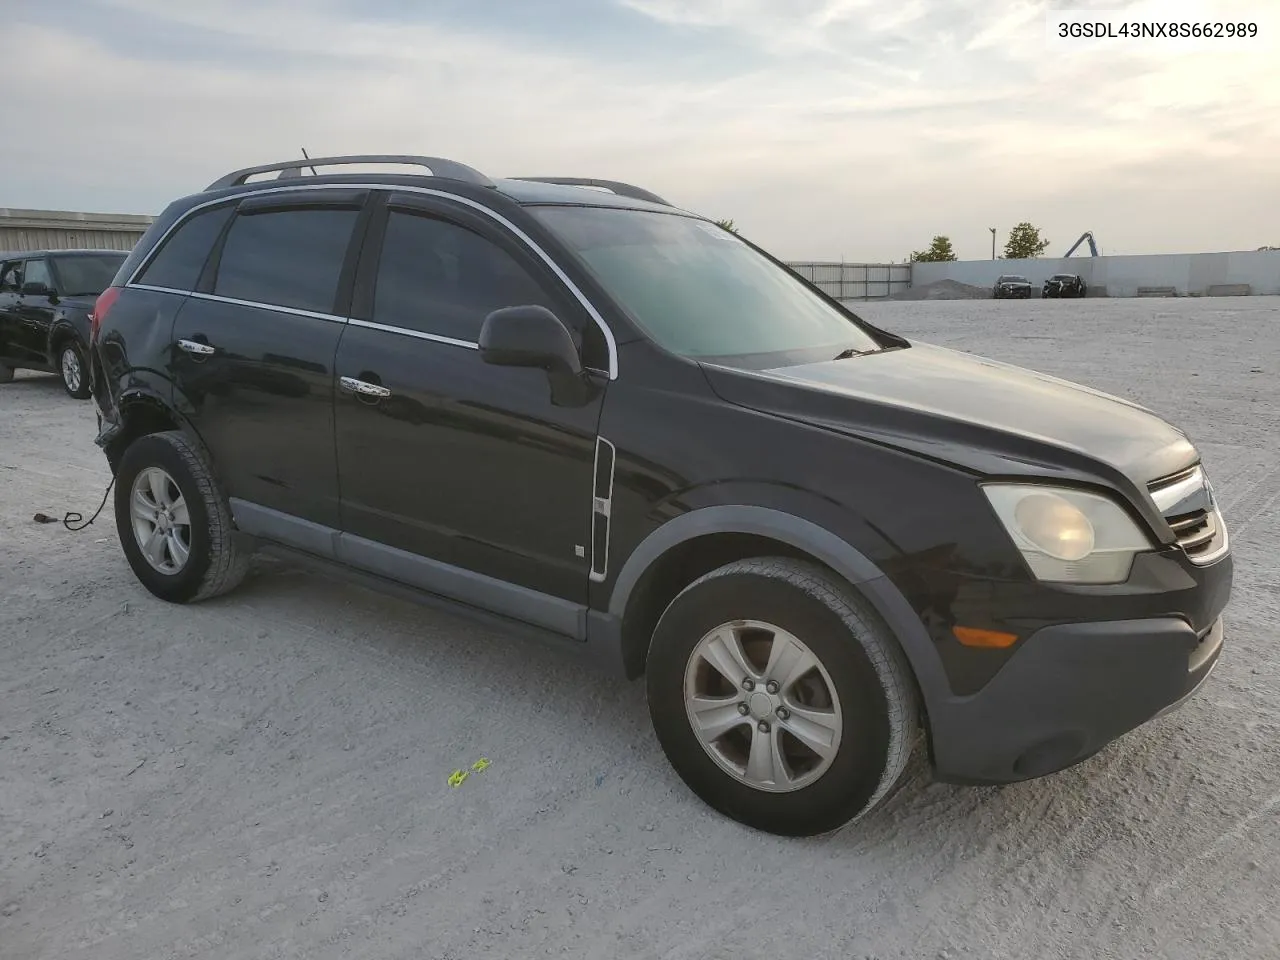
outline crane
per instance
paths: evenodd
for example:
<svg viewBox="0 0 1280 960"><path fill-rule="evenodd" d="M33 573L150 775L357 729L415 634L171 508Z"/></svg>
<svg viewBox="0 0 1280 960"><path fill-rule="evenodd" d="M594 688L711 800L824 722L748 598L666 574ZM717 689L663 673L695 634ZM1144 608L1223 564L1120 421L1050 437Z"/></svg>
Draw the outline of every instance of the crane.
<svg viewBox="0 0 1280 960"><path fill-rule="evenodd" d="M1080 236L1064 256L1069 259L1075 251L1081 244L1087 240L1091 256L1096 257L1099 255L1098 249L1091 231L1087 231Z"/></svg>

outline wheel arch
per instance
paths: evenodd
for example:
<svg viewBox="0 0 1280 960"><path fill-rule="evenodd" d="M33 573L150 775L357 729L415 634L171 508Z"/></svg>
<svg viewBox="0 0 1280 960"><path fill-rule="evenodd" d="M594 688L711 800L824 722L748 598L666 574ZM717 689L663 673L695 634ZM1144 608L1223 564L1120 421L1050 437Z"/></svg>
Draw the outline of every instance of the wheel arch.
<svg viewBox="0 0 1280 960"><path fill-rule="evenodd" d="M120 421L120 426L102 446L114 474L118 468L120 460L128 446L140 437L170 430L179 430L203 451L208 452L202 438L188 419L154 391L146 388L133 388L122 393L117 402Z"/></svg>
<svg viewBox="0 0 1280 960"><path fill-rule="evenodd" d="M87 345L77 328L68 320L63 317L54 322L49 331L46 349L50 363L56 365L58 358L58 354L63 344L70 340L78 342L87 360Z"/></svg>
<svg viewBox="0 0 1280 960"><path fill-rule="evenodd" d="M843 538L809 520L775 509L745 505L722 505L696 509L667 522L644 539L627 560L615 580L607 612L621 627L621 654L627 676L634 678L643 674L653 627L676 593L699 575L728 562L753 556L780 555L817 562L851 585L873 607L906 656L921 694L922 707L949 690L942 663L924 625L903 594L873 561Z"/></svg>

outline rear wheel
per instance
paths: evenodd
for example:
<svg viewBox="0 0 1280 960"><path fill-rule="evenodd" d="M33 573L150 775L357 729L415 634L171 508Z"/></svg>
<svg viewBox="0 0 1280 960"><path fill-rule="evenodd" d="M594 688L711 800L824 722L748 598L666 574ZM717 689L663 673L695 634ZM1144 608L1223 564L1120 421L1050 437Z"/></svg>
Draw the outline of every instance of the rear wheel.
<svg viewBox="0 0 1280 960"><path fill-rule="evenodd" d="M66 392L75 399L87 399L90 394L89 380L83 351L76 341L69 340L62 343L58 352L58 369Z"/></svg>
<svg viewBox="0 0 1280 960"><path fill-rule="evenodd" d="M229 508L200 449L180 431L170 431L143 436L131 444L123 454L117 474L114 501L118 533L125 555L135 575L152 594L168 602L183 603L204 600L232 590L245 577L250 555L233 528Z"/></svg>
<svg viewBox="0 0 1280 960"><path fill-rule="evenodd" d="M677 773L704 802L735 820L774 834L804 836L829 832L876 808L899 781L912 752L917 726L915 695L908 668L896 642L850 585L816 565L776 557L734 562L695 581L671 603L655 630L647 671L649 710L659 741Z"/></svg>

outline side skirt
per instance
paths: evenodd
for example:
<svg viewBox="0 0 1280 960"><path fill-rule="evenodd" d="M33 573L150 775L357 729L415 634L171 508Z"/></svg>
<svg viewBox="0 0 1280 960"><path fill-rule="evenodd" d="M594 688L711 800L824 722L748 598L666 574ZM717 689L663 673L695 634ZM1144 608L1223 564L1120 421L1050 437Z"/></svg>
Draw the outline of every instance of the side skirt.
<svg viewBox="0 0 1280 960"><path fill-rule="evenodd" d="M618 618L579 604L325 527L254 503L234 498L229 502L238 529L253 539L256 549L319 572L393 596L457 614L508 633L553 645L585 658L609 673L625 676L621 652L621 627Z"/></svg>

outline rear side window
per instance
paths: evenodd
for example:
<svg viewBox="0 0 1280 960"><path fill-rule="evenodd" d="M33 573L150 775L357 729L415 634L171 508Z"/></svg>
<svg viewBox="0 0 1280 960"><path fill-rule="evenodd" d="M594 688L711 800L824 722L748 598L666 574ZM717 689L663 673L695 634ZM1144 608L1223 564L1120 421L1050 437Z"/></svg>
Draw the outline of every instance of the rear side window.
<svg viewBox="0 0 1280 960"><path fill-rule="evenodd" d="M138 282L147 285L185 291L193 290L219 234L234 208L231 203L199 212L182 223L167 239L142 273Z"/></svg>
<svg viewBox="0 0 1280 960"><path fill-rule="evenodd" d="M358 213L349 209L305 208L238 215L229 230L221 253L214 293L225 297L322 313L332 313L341 271Z"/></svg>
<svg viewBox="0 0 1280 960"><path fill-rule="evenodd" d="M422 215L392 212L388 221L378 272L373 318L376 322L475 343L486 315L499 307L537 305L555 309L537 281L507 252L489 240L458 225Z"/></svg>
<svg viewBox="0 0 1280 960"><path fill-rule="evenodd" d="M115 255L83 255L58 257L54 261L54 267L58 275L59 285L63 294L67 296L97 296L110 284L125 259L125 254Z"/></svg>

